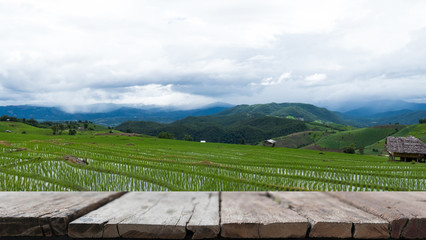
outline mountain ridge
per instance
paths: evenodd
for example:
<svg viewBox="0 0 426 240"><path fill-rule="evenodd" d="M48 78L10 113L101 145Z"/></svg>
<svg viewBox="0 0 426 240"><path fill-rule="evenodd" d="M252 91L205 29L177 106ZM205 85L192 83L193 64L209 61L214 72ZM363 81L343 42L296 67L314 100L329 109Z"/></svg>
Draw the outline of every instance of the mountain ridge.
<svg viewBox="0 0 426 240"><path fill-rule="evenodd" d="M230 107L222 104L222 106L218 106L210 105L209 107L189 110L179 110L160 108L156 108L144 109L128 107L122 107L107 112L89 113L68 113L56 107L43 107L26 105L8 106L0 106L0 116L5 115L21 118L25 118L29 119L32 118L38 121L64 121L87 120L105 126L114 126L129 120L139 120L154 121L164 123L172 122L189 116L211 115L227 109Z"/></svg>
<svg viewBox="0 0 426 240"><path fill-rule="evenodd" d="M0 106L0 116L5 115L28 119L33 118L38 121L64 121L87 120L105 126L115 126L127 121L153 121L161 123L170 123L191 116L201 116L218 114L221 115L231 115L237 113L252 115L256 114L277 117L285 117L302 120L308 122L316 121L329 122L360 127L379 125L392 123L411 124L417 123L419 119L426 119L426 104L411 104L403 102L398 105L410 106L410 108L398 109L392 109L392 111L377 112L366 108L353 110L346 112L340 112L332 111L326 108L304 103L279 103L257 104L250 105L246 104L234 106L222 103L217 103L206 106L202 108L186 110L148 106L140 108L121 106L116 105L108 107L103 106L103 109L109 109L109 111L89 113L83 112L87 109L82 107L80 112L69 113L57 107L43 107L27 105L9 106ZM371 107L377 109L377 105Z"/></svg>

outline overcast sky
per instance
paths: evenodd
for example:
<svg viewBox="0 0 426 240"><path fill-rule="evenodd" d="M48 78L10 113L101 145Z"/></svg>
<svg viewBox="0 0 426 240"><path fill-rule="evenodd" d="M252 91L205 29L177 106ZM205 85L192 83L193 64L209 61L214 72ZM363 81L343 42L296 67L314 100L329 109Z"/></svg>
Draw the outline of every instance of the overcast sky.
<svg viewBox="0 0 426 240"><path fill-rule="evenodd" d="M236 104L247 104L277 102L301 102L336 108L349 102L392 99L426 103L426 1L359 1L324 1L246 0L142 1L74 0L70 1L44 0L36 1L0 0L0 105L14 105L23 104L49 106L60 106L69 111L81 109L81 105L110 103L136 106L154 105L190 108L217 102Z"/></svg>

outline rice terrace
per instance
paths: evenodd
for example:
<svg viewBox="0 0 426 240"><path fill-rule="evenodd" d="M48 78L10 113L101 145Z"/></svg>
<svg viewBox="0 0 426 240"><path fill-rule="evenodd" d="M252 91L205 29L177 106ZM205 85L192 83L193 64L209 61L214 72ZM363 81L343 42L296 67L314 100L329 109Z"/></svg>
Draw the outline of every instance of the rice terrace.
<svg viewBox="0 0 426 240"><path fill-rule="evenodd" d="M411 162L389 161L387 156L350 154L302 149L264 147L260 145L248 145L162 139L139 134L128 134L97 125L90 125L91 130L83 130L74 135L69 135L67 131L60 135L52 135L52 129L34 127L21 122L13 122L1 121L0 126L0 191L266 191L426 191L426 164ZM425 124L414 125L424 128Z"/></svg>

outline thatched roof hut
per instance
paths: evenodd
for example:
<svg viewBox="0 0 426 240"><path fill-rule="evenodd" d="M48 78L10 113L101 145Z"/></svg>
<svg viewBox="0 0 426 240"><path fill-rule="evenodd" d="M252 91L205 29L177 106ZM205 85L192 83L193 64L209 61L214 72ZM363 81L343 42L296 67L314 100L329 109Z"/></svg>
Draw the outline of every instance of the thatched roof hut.
<svg viewBox="0 0 426 240"><path fill-rule="evenodd" d="M385 145L386 149L390 156L393 161L396 157L400 157L401 160L408 161L414 160L418 161L424 159L426 155L426 144L420 140L412 136L406 137L387 137Z"/></svg>

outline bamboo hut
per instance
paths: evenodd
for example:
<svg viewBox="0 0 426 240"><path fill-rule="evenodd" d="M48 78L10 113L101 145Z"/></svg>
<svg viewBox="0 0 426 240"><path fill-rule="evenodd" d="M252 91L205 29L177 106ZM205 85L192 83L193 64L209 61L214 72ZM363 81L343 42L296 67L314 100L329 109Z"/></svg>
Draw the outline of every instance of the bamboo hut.
<svg viewBox="0 0 426 240"><path fill-rule="evenodd" d="M406 137L387 137L385 144L386 150L389 154L390 160L395 160L395 157L399 157L401 161L410 161L414 160L418 162L424 160L426 155L426 144L420 140L412 136Z"/></svg>

